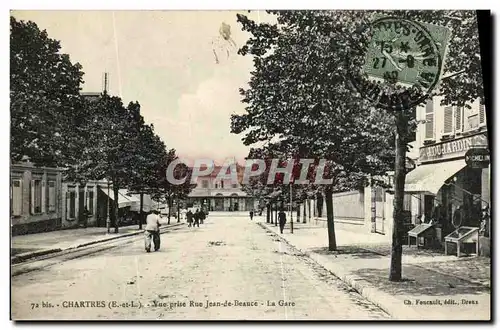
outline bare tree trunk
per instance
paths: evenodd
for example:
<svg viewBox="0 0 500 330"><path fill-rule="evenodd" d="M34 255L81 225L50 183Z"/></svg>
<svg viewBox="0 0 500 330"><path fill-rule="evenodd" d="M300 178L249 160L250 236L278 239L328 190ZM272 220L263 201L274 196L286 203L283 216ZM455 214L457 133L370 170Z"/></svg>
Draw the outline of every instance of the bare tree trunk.
<svg viewBox="0 0 500 330"><path fill-rule="evenodd" d="M266 207L266 223L272 223L271 212L270 205L269 203Z"/></svg>
<svg viewBox="0 0 500 330"><path fill-rule="evenodd" d="M329 246L329 251L334 251L337 249L336 242L334 223L333 204L333 197L332 188L331 186L327 186L325 190L326 207L327 215L328 236Z"/></svg>
<svg viewBox="0 0 500 330"><path fill-rule="evenodd" d="M391 281L400 281L402 278L402 246L403 218L404 188L406 172L405 169L406 147L405 135L407 128L407 120L401 110L395 112L396 134L396 145L395 168L394 206L393 219L393 229L391 255L391 259L389 279Z"/></svg>
<svg viewBox="0 0 500 330"><path fill-rule="evenodd" d="M139 221L139 230L143 229L142 228L143 218L143 204L144 206L143 200L144 194L142 191L140 194L140 204Z"/></svg>
<svg viewBox="0 0 500 330"><path fill-rule="evenodd" d="M177 213L177 223L181 222L180 221L180 208L179 199L178 197L176 198L177 202L177 211L176 209Z"/></svg>
<svg viewBox="0 0 500 330"><path fill-rule="evenodd" d="M311 220L311 201L312 200L308 199L308 204L307 202L308 206L307 204L308 209L308 213L309 223Z"/></svg>
<svg viewBox="0 0 500 330"><path fill-rule="evenodd" d="M170 224L171 215L172 201L172 197L170 194L168 197L168 224Z"/></svg>
<svg viewBox="0 0 500 330"><path fill-rule="evenodd" d="M275 216L275 226L278 226L278 204L279 203L275 202L275 210L274 208L275 214L274 214Z"/></svg>
<svg viewBox="0 0 500 330"><path fill-rule="evenodd" d="M296 219L297 217L296 222L299 223L300 223L300 214L301 216L300 211L301 205L299 201L297 204L297 209L296 213L297 213Z"/></svg>
<svg viewBox="0 0 500 330"><path fill-rule="evenodd" d="M322 216L323 203L323 199L321 195L319 195L317 196L317 200L316 207L317 205L318 218L321 218Z"/></svg>
<svg viewBox="0 0 500 330"><path fill-rule="evenodd" d="M114 227L114 232L117 233L119 232L119 224L118 211L119 207L118 201L119 197L119 187L115 184L115 180L113 180L113 184L114 204L114 210L113 210L115 229Z"/></svg>
<svg viewBox="0 0 500 330"><path fill-rule="evenodd" d="M269 207L270 219L270 223L273 224L274 224L274 217L273 208L273 204L274 203L270 202Z"/></svg>
<svg viewBox="0 0 500 330"><path fill-rule="evenodd" d="M304 224L307 223L306 218L306 213L307 209L306 208L307 200L304 200L303 207L303 222Z"/></svg>

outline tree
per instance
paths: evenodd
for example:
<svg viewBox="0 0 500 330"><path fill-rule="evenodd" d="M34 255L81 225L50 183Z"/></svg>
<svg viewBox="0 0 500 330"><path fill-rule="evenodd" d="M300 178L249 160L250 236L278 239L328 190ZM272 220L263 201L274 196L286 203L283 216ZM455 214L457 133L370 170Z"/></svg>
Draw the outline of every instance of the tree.
<svg viewBox="0 0 500 330"><path fill-rule="evenodd" d="M153 125L146 125L143 118L140 114L140 104L137 102L131 102L128 106L128 111L131 117L133 138L130 142L130 147L129 151L133 156L133 162L129 165L130 179L128 183L128 189L139 194L140 198L139 229L142 229L143 217L143 206L144 194L153 194L156 188L156 184L159 179L159 171L163 168L162 164L168 160L168 155L164 142L155 134Z"/></svg>
<svg viewBox="0 0 500 330"><path fill-rule="evenodd" d="M68 166L77 163L75 156L84 141L78 129L74 129L74 124L84 116L84 109L79 93L83 75L81 64L72 64L68 55L59 53L61 47L59 41L49 38L46 30L40 30L34 22L28 21L19 21L10 16L10 96L11 126L11 161L21 161L26 155L35 165L44 166Z"/></svg>
<svg viewBox="0 0 500 330"><path fill-rule="evenodd" d="M191 191L196 187L196 184L191 184L192 171L186 164L182 163L177 164L173 170L173 179L180 180L186 179L181 184L177 184L169 180L167 176L167 170L171 163L178 160L174 149L168 150L167 156L160 166L158 174L158 179L155 185L156 192L155 195L158 198L165 198L169 208L168 219L168 223L170 223L171 215L171 209L173 205L173 201L177 200L177 207L179 207L179 201L186 198ZM178 222L180 221L178 216ZM179 216L179 211L177 215Z"/></svg>
<svg viewBox="0 0 500 330"><path fill-rule="evenodd" d="M333 176L374 172L365 166L377 169L376 163L385 164L397 138L396 156L396 183L393 243L390 280L401 280L401 250L402 198L404 190L404 163L406 148L415 129L414 109L392 112L394 125L390 128L387 116L364 102L353 91L347 78L360 70L360 64L365 55L370 37L365 27L369 25L374 12L366 11L276 11L278 25L258 24L239 14L238 20L252 36L239 51L242 55L250 54L254 56L255 70L252 74L249 90L242 90L243 102L248 104L246 115L232 117L233 133L247 132L243 142L249 145L259 141L267 141L276 136L286 139L289 145L301 145L320 154L329 156L334 170ZM444 71L451 74L470 71L472 75L452 75L442 81L439 89L433 92L444 96L444 103L461 105L482 97L482 84L475 12L431 11L401 11L383 12L379 13L450 26L453 30ZM373 131L373 115L385 116L381 126L384 132ZM356 151L360 148L360 153L348 153L338 147L341 143ZM369 119L356 121L343 117L340 113ZM317 132L341 133L329 138L318 136ZM331 188L326 187L325 192L330 196ZM387 138L387 132L392 132L391 137ZM358 141L375 142L365 144ZM371 108L372 114L365 112ZM463 40L472 40L468 44ZM369 136L376 139L365 139ZM327 204L330 198L326 196Z"/></svg>
<svg viewBox="0 0 500 330"><path fill-rule="evenodd" d="M98 179L106 178L113 186L113 204L111 216L111 220L115 228L115 232L118 232L119 225L118 216L118 201L119 189L127 187L130 185L136 171L134 168L135 156L131 151L137 138L137 129L135 121L136 114L123 106L122 101L119 97L113 96L103 93L100 98L92 102L88 102L88 106L93 109L91 115L85 123L92 131L88 145L82 153L81 165L78 169L78 174L85 178Z"/></svg>
<svg viewBox="0 0 500 330"><path fill-rule="evenodd" d="M334 22L331 17L320 12L304 11L277 12L278 25L258 24L241 15L237 15L243 30L250 32L252 36L238 52L243 55L253 55L255 67L249 83L250 89L240 89L246 108L247 114L232 116L232 132L238 134L245 132L243 142L247 145L279 139L279 143L274 143L273 147L290 157L310 158L327 160L326 175L335 179L332 185L325 186L330 251L336 249L332 199L333 192L345 189L339 177L356 177L360 173L385 173L392 159L391 148L387 148L393 133L387 129L388 116L370 107L368 103L354 96L345 79L345 58L336 51L340 46L332 42L336 36L345 38L341 23Z"/></svg>

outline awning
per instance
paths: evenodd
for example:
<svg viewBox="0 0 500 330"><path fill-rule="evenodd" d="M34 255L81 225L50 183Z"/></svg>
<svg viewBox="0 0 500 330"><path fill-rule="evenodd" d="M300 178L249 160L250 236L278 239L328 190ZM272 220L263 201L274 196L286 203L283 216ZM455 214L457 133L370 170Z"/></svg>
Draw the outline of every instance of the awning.
<svg viewBox="0 0 500 330"><path fill-rule="evenodd" d="M447 180L467 165L466 164L464 159L459 160L425 165L419 166L406 175L405 186L405 192L427 192L436 195L445 182Z"/></svg>
<svg viewBox="0 0 500 330"><path fill-rule="evenodd" d="M143 211L145 212L149 212L154 209L154 205L152 204L158 204L157 202L153 202L151 196L147 194L143 194ZM133 194L131 197L127 196L127 198L131 199L135 202L134 203L131 207L131 211L139 212L140 210L140 194Z"/></svg>
<svg viewBox="0 0 500 330"><path fill-rule="evenodd" d="M126 197L126 196L119 191L118 196L118 207L121 208L132 206L135 202ZM106 188L100 187L101 191L105 194L111 199L114 200L114 193L112 189L109 190L109 196L108 193L108 189Z"/></svg>

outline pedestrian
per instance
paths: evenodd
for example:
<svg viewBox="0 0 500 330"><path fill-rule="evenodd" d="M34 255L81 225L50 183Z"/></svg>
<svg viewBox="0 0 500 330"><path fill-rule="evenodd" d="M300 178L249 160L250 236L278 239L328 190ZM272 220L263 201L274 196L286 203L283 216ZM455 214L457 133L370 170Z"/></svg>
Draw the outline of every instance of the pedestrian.
<svg viewBox="0 0 500 330"><path fill-rule="evenodd" d="M253 220L254 212L252 209L250 212L250 219Z"/></svg>
<svg viewBox="0 0 500 330"><path fill-rule="evenodd" d="M279 225L280 229L280 233L283 234L283 230L286 223L286 215L282 208L278 215Z"/></svg>
<svg viewBox="0 0 500 330"><path fill-rule="evenodd" d="M199 227L200 223L200 211L201 210L197 209L196 210L193 217L194 217L194 220L193 227L195 226Z"/></svg>
<svg viewBox="0 0 500 330"><path fill-rule="evenodd" d="M200 220L201 224L203 224L205 219L206 219L206 210L205 212L202 208L202 210L200 210Z"/></svg>
<svg viewBox="0 0 500 330"><path fill-rule="evenodd" d="M188 227L191 227L193 222L193 212L189 209L186 214L187 224L188 222Z"/></svg>
<svg viewBox="0 0 500 330"><path fill-rule="evenodd" d="M158 251L160 247L160 234L159 232L160 224L159 220L161 217L160 211L154 210L148 215L146 219L145 238L145 248L146 252L151 252L151 240L153 240L154 248L155 251Z"/></svg>
<svg viewBox="0 0 500 330"><path fill-rule="evenodd" d="M85 206L80 215L79 219L80 225L84 228L86 228L88 223L88 219L90 215L90 213L87 207Z"/></svg>

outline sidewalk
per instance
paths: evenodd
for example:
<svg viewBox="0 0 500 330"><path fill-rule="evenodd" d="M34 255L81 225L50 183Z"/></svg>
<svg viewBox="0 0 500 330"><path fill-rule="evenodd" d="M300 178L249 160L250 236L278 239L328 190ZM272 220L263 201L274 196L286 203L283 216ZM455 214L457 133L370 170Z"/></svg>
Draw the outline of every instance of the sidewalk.
<svg viewBox="0 0 500 330"><path fill-rule="evenodd" d="M125 237L141 234L145 230L139 230L137 225L132 225L119 228L119 233L114 233L114 228L111 228L111 233L107 234L107 229L103 227L94 227L71 229L32 234L15 236L11 238L11 262L15 263L38 256L54 253L86 246ZM167 220L160 220L163 230L180 224L175 219L171 219L171 224L167 226Z"/></svg>
<svg viewBox="0 0 500 330"><path fill-rule="evenodd" d="M394 319L405 320L490 320L490 259L473 256L458 258L454 255L449 255L403 246L403 282L388 282L390 263L390 237L377 234L354 232L336 224L337 251L328 251L328 236L327 229L310 223L305 224L294 222L294 233L290 234L290 222L286 224L284 234L279 234L279 227L264 222L260 225L276 234L361 293L366 299L379 306L391 315ZM456 304L447 304L454 299Z"/></svg>

